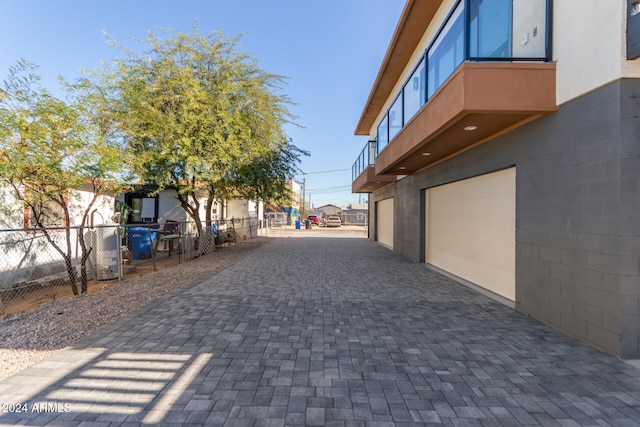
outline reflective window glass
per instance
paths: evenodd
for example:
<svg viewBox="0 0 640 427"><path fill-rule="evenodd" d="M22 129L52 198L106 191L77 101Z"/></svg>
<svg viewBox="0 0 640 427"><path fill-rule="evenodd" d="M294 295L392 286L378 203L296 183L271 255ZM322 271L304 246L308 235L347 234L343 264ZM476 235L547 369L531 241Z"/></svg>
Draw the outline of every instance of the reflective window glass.
<svg viewBox="0 0 640 427"><path fill-rule="evenodd" d="M458 67L464 61L464 25L463 2L461 2L428 52L428 97L429 99L446 80Z"/></svg>
<svg viewBox="0 0 640 427"><path fill-rule="evenodd" d="M403 96L404 102L404 106L405 124L413 117L424 103L425 102L426 80L426 74L425 62L423 58L403 89L405 90Z"/></svg>
<svg viewBox="0 0 640 427"><path fill-rule="evenodd" d="M385 116L378 126L377 133L378 133L377 142L378 140L377 150L377 154L389 143L387 120L387 114Z"/></svg>
<svg viewBox="0 0 640 427"><path fill-rule="evenodd" d="M395 136L402 128L403 124L402 109L402 97L398 96L391 107L388 113L389 133L389 141L391 141Z"/></svg>
<svg viewBox="0 0 640 427"><path fill-rule="evenodd" d="M481 58L508 58L512 57L512 0L470 0L469 4L470 10L470 23L469 27L470 35L470 56Z"/></svg>
<svg viewBox="0 0 640 427"><path fill-rule="evenodd" d="M547 31L547 0L513 0L512 7L512 34L513 38L512 47L512 56L515 58L545 58L547 54L546 48L547 41L546 37Z"/></svg>

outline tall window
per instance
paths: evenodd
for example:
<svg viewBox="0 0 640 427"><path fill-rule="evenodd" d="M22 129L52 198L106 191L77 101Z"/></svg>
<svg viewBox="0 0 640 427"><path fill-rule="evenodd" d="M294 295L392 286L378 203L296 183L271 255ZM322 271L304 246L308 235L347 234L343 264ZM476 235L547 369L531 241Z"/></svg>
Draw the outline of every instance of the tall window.
<svg viewBox="0 0 640 427"><path fill-rule="evenodd" d="M392 140L395 136L402 128L403 124L402 103L402 97L398 96L394 102L389 110L388 114L389 130L389 140Z"/></svg>
<svg viewBox="0 0 640 427"><path fill-rule="evenodd" d="M481 58L508 58L512 56L512 0L470 0L469 4L470 10L469 40L470 46L470 56Z"/></svg>
<svg viewBox="0 0 640 427"><path fill-rule="evenodd" d="M431 47L428 54L428 96L431 97L444 82L457 68L464 61L464 21L463 6L464 2L461 2Z"/></svg>
<svg viewBox="0 0 640 427"><path fill-rule="evenodd" d="M388 116L386 113L383 119L378 126L377 132L378 136L377 140L378 142L377 150L378 154L389 142L388 123L388 119L387 121Z"/></svg>
<svg viewBox="0 0 640 427"><path fill-rule="evenodd" d="M410 77L403 90L404 109L405 119L405 124L415 115L425 102L426 96L426 72L425 61L423 57L416 69Z"/></svg>

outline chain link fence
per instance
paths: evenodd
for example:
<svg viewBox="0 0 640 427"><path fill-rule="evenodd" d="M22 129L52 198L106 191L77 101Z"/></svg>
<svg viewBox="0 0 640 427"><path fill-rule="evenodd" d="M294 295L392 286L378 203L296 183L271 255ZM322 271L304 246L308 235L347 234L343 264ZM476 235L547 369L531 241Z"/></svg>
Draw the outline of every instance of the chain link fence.
<svg viewBox="0 0 640 427"><path fill-rule="evenodd" d="M108 225L81 228L73 227L38 229L10 229L0 230L0 318L31 309L48 302L101 288L112 282L179 264L216 251L240 241L274 233L267 221L259 221L256 217L214 221L210 227L203 226L203 230L199 233L195 222L182 222L168 221L162 224Z"/></svg>

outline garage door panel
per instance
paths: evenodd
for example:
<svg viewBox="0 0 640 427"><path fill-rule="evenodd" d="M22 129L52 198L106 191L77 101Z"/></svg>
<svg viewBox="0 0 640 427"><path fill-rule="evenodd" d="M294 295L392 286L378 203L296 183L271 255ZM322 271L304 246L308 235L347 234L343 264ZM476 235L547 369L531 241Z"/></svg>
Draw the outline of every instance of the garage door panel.
<svg viewBox="0 0 640 427"><path fill-rule="evenodd" d="M427 262L442 269L450 272L511 300L515 300L515 168L514 168L430 189L427 193Z"/></svg>
<svg viewBox="0 0 640 427"><path fill-rule="evenodd" d="M376 228L377 232L377 238L378 242L390 248L393 248L394 220L394 198L382 200L377 202Z"/></svg>

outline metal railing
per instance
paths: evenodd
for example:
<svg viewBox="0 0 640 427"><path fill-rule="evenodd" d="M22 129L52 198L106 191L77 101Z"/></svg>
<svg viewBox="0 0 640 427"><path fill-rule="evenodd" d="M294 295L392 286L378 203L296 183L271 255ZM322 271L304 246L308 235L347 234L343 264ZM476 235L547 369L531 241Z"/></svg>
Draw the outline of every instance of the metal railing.
<svg viewBox="0 0 640 427"><path fill-rule="evenodd" d="M369 167L375 165L376 141L372 140L367 143L360 153L358 157L354 163L352 167L352 181L355 181L357 177Z"/></svg>

